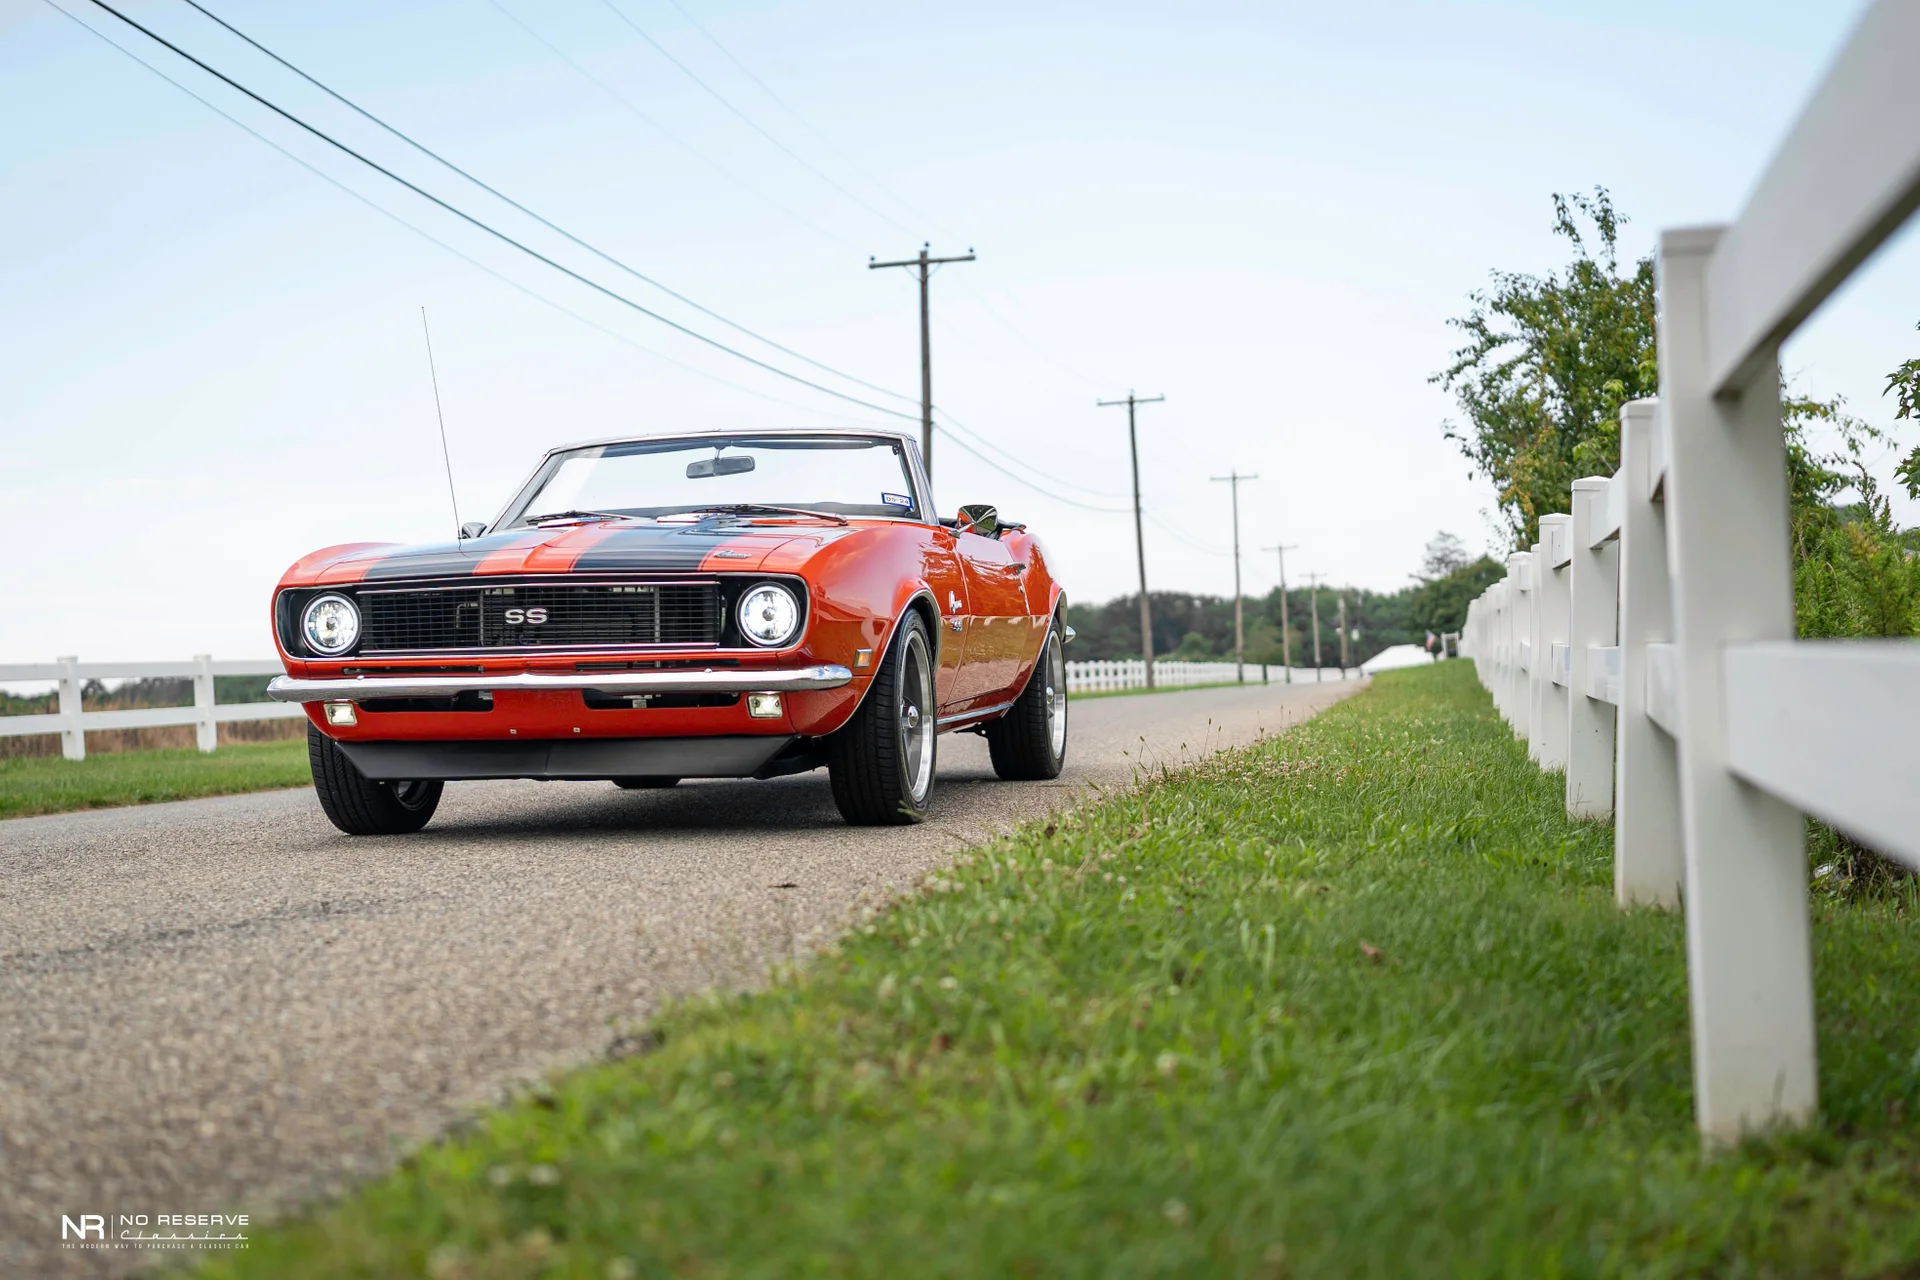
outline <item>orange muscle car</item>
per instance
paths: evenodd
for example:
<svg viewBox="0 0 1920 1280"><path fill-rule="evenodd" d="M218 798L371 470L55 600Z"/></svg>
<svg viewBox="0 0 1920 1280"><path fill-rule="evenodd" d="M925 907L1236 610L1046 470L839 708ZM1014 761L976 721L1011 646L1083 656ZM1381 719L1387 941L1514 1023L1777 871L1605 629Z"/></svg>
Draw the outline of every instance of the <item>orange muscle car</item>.
<svg viewBox="0 0 1920 1280"><path fill-rule="evenodd" d="M688 777L773 777L826 766L837 806L850 824L898 824L923 820L933 793L938 733L981 731L1002 779L1049 779L1060 773L1066 750L1065 601L1036 538L982 505L937 518L914 440L881 431L785 430L693 433L612 440L552 450L493 523L466 525L456 543L415 548L356 542L303 557L283 575L272 600L273 632L288 674L272 681L268 696L305 705L315 790L328 817L348 834L403 834L425 826L449 780L509 778L609 780L624 788L666 787Z"/></svg>

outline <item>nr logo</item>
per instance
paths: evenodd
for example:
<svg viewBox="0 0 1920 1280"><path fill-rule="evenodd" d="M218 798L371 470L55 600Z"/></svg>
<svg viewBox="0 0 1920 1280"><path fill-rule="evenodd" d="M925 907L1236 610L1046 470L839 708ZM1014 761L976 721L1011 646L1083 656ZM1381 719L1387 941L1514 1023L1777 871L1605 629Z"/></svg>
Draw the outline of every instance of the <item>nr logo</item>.
<svg viewBox="0 0 1920 1280"><path fill-rule="evenodd" d="M543 607L521 608L515 607L504 610L504 621L510 625L540 625L548 622L548 610Z"/></svg>
<svg viewBox="0 0 1920 1280"><path fill-rule="evenodd" d="M80 1214L77 1224L71 1216L62 1214L61 1237L63 1241L74 1238L82 1240L93 1239L106 1240L107 1235L105 1216L98 1214Z"/></svg>

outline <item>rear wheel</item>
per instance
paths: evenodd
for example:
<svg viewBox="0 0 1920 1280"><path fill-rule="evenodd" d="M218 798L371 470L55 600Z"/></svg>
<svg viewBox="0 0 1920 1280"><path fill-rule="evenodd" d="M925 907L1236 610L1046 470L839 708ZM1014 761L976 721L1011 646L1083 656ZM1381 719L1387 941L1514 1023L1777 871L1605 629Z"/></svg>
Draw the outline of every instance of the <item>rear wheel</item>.
<svg viewBox="0 0 1920 1280"><path fill-rule="evenodd" d="M611 779L618 788L632 790L659 789L672 788L682 780L677 777L653 776L624 776Z"/></svg>
<svg viewBox="0 0 1920 1280"><path fill-rule="evenodd" d="M1068 699L1063 648L1057 626L1050 630L1040 657L1022 693L1007 714L985 726L991 761L997 775L1004 780L1048 780L1057 777L1063 768L1066 751L1068 719Z"/></svg>
<svg viewBox="0 0 1920 1280"><path fill-rule="evenodd" d="M854 716L829 740L828 768L835 802L846 821L854 825L903 825L920 822L926 817L933 788L937 739L932 650L925 625L917 611L910 611L896 633L891 650Z"/></svg>
<svg viewBox="0 0 1920 1280"><path fill-rule="evenodd" d="M324 812L337 828L350 835L392 835L413 833L424 827L432 817L443 793L443 781L379 781L365 778L336 743L310 724L308 728L310 766L317 796Z"/></svg>

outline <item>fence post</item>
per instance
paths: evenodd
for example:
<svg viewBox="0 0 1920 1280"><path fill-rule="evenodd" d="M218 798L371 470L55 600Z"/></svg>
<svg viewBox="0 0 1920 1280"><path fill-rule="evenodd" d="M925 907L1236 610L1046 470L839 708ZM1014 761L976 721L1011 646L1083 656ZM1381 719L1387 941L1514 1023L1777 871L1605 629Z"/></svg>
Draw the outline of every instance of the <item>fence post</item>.
<svg viewBox="0 0 1920 1280"><path fill-rule="evenodd" d="M1672 641L1665 505L1652 494L1661 432L1656 400L1637 400L1621 409L1621 467L1615 482L1621 486L1621 525L1619 541L1619 634L1621 681L1616 728L1615 887L1618 904L1679 907L1685 874L1676 743L1647 715L1648 644Z"/></svg>
<svg viewBox="0 0 1920 1280"><path fill-rule="evenodd" d="M211 655L202 654L194 656L196 670L193 678L194 704L197 716L195 727L197 748L204 753L211 753L217 748L218 738L214 709L215 705L215 690Z"/></svg>
<svg viewBox="0 0 1920 1280"><path fill-rule="evenodd" d="M1613 813L1615 734L1615 709L1608 702L1588 696L1590 649L1614 645L1619 594L1617 541L1608 541L1595 551L1590 544L1609 497L1609 479L1590 477L1574 480L1568 570L1570 605L1568 638L1569 654L1568 720L1566 771L1566 806L1570 817L1604 819Z"/></svg>
<svg viewBox="0 0 1920 1280"><path fill-rule="evenodd" d="M61 731L63 757L70 760L84 760L86 754L85 735L82 718L83 709L82 684L77 672L77 656L65 656L57 659L61 672L58 685L58 708L64 722Z"/></svg>
<svg viewBox="0 0 1920 1280"><path fill-rule="evenodd" d="M1510 590L1509 621L1511 667L1509 680L1508 713L1515 738L1525 742L1529 737L1531 660L1530 656L1532 587L1528 574L1531 552L1519 552L1508 557Z"/></svg>
<svg viewBox="0 0 1920 1280"><path fill-rule="evenodd" d="M1789 805L1735 778L1728 769L1722 651L1729 642L1793 639L1794 623L1787 489L1777 359L1769 359L1734 396L1716 396L1708 375L1708 270L1722 228L1669 231L1661 236L1657 261L1660 302L1657 327L1661 411L1666 424L1666 509L1678 703L1678 760L1686 876L1685 898L1697 1121L1709 1141L1730 1142L1751 1130L1808 1120L1818 1105L1809 911L1802 816Z"/></svg>
<svg viewBox="0 0 1920 1280"><path fill-rule="evenodd" d="M1554 679L1553 647L1566 642L1570 623L1571 603L1567 576L1554 567L1560 550L1568 543L1567 528L1571 517L1564 514L1550 514L1539 517L1539 537L1532 553L1533 591L1532 698L1530 709L1530 753L1543 770L1564 769L1569 701Z"/></svg>

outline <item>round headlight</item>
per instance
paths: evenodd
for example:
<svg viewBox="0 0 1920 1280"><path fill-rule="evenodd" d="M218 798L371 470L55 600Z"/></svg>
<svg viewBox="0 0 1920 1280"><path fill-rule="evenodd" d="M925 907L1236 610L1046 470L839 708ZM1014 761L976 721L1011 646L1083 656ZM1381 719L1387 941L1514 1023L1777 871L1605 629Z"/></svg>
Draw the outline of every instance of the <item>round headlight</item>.
<svg viewBox="0 0 1920 1280"><path fill-rule="evenodd" d="M792 592L777 583L763 583L753 587L742 596L737 611L737 617L742 633L751 643L764 647L776 647L793 640L801 620L799 606Z"/></svg>
<svg viewBox="0 0 1920 1280"><path fill-rule="evenodd" d="M302 616L302 629L309 648L316 653L329 656L344 653L354 645L359 636L360 618L356 605L347 597L336 594L327 594L315 598L307 604Z"/></svg>

